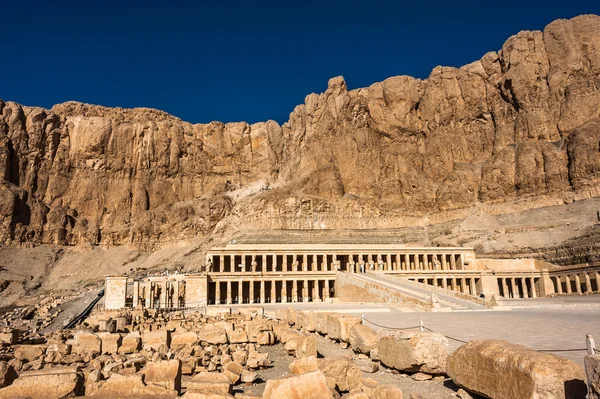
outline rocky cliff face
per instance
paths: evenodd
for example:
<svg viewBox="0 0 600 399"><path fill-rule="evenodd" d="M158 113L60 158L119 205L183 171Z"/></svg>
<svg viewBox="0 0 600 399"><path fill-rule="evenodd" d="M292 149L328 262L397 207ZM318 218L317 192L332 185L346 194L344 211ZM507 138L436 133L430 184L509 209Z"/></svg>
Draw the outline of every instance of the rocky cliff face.
<svg viewBox="0 0 600 399"><path fill-rule="evenodd" d="M192 125L158 110L107 108L76 103L61 104L47 110L0 101L0 241L13 244L33 243L127 245L149 248L166 242L206 235L218 229L233 230L246 226L262 228L367 228L409 226L422 219L443 222L465 216L465 210L486 206L497 214L509 211L505 203L524 209L600 196L600 17L590 15L552 22L544 31L522 32L508 39L503 48L461 68L436 67L425 81L405 76L393 77L366 88L348 91L342 77L331 79L325 93L306 96L305 103L296 107L283 127L272 121L251 125L244 123L216 123Z"/></svg>

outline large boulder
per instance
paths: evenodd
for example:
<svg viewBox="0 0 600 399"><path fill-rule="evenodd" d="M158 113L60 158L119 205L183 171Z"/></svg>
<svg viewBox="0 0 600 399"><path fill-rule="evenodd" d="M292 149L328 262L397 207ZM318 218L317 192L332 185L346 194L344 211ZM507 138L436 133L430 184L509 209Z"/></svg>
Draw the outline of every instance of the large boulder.
<svg viewBox="0 0 600 399"><path fill-rule="evenodd" d="M588 385L590 390L588 399L600 399L600 355L595 355L593 356L586 356L584 360L585 367Z"/></svg>
<svg viewBox="0 0 600 399"><path fill-rule="evenodd" d="M27 361L31 361L41 357L45 354L46 347L39 345L22 345L17 348L14 353L14 357L17 359Z"/></svg>
<svg viewBox="0 0 600 399"><path fill-rule="evenodd" d="M137 352L141 349L142 341L139 331L137 331L127 335L123 338L120 346L118 350L118 354L132 354Z"/></svg>
<svg viewBox="0 0 600 399"><path fill-rule="evenodd" d="M583 368L571 361L551 354L537 352L526 347L498 340L476 340L459 347L450 357L448 361L448 374L456 384L470 391L486 397L497 399L523 399L527 398L544 399L564 398L569 399L584 399L586 395L586 388Z"/></svg>
<svg viewBox="0 0 600 399"><path fill-rule="evenodd" d="M430 374L444 374L446 371L446 367L448 356L448 341L442 334L426 332L421 332L414 335L410 334L406 336L385 336L380 339L377 347L380 359L382 363L391 368L409 372L422 372Z"/></svg>
<svg viewBox="0 0 600 399"><path fill-rule="evenodd" d="M361 353L369 355L373 349L377 348L378 342L378 337L377 332L370 327L365 325L359 324L355 324L350 328L349 337L349 341L351 346L355 352Z"/></svg>
<svg viewBox="0 0 600 399"><path fill-rule="evenodd" d="M305 374L289 376L281 379L272 379L268 380L263 394L263 399L329 399L333 398L333 394L327 385L326 376L320 371L314 371Z"/></svg>
<svg viewBox="0 0 600 399"><path fill-rule="evenodd" d="M121 334L115 333L100 332L96 334L101 340L101 346L103 354L117 354L118 350L122 343L122 338Z"/></svg>
<svg viewBox="0 0 600 399"><path fill-rule="evenodd" d="M145 377L145 383L148 385L154 385L166 388L166 389L173 390L180 392L181 388L181 380L182 376L181 367L181 362L178 358L173 360L161 361L148 363L146 366Z"/></svg>
<svg viewBox="0 0 600 399"><path fill-rule="evenodd" d="M84 390L83 377L78 368L72 367L58 368L24 372L10 385L4 388L0 389L0 399L19 399L23 398L40 399L58 399L71 398L83 395Z"/></svg>
<svg viewBox="0 0 600 399"><path fill-rule="evenodd" d="M142 342L144 348L151 348L157 350L163 345L170 347L171 336L171 332L168 330L159 330L155 331L147 331L142 334Z"/></svg>
<svg viewBox="0 0 600 399"><path fill-rule="evenodd" d="M223 327L211 325L207 325L198 331L198 337L199 341L206 342L213 345L226 344L228 343L227 331Z"/></svg>
<svg viewBox="0 0 600 399"><path fill-rule="evenodd" d="M176 391L167 389L156 385L146 385L142 379L142 375L138 374L125 375L119 374L113 374L94 394L85 397L103 399L176 399L178 395Z"/></svg>
<svg viewBox="0 0 600 399"><path fill-rule="evenodd" d="M197 332L188 331L188 332L177 333L172 335L171 344L171 348L177 348L185 346L195 346L199 341Z"/></svg>
<svg viewBox="0 0 600 399"><path fill-rule="evenodd" d="M335 384L338 390L342 392L347 392L357 387L362 377L362 372L358 366L352 362L350 358L345 356L337 356L328 358L320 359L318 365L319 369L323 372L326 377L332 378L335 380Z"/></svg>
<svg viewBox="0 0 600 399"><path fill-rule="evenodd" d="M315 371L319 369L318 364L318 359L314 356L307 357L303 357L289 364L289 369L292 374L303 374L308 372Z"/></svg>
<svg viewBox="0 0 600 399"><path fill-rule="evenodd" d="M68 343L72 343L72 353L84 356L91 354L102 354L102 340L96 334L87 332L81 332L75 336L73 340Z"/></svg>
<svg viewBox="0 0 600 399"><path fill-rule="evenodd" d="M345 342L349 342L350 330L353 326L361 323L361 319L358 317L346 315L338 314L329 314L327 320L327 335L332 339L341 341Z"/></svg>
<svg viewBox="0 0 600 399"><path fill-rule="evenodd" d="M328 334L327 328L328 320L328 315L327 313L323 313L317 312L319 313L314 313L315 325L315 331L321 334L326 335Z"/></svg>
<svg viewBox="0 0 600 399"><path fill-rule="evenodd" d="M191 392L205 394L231 394L231 379L226 375L221 373L201 372L192 378L187 384L187 392Z"/></svg>

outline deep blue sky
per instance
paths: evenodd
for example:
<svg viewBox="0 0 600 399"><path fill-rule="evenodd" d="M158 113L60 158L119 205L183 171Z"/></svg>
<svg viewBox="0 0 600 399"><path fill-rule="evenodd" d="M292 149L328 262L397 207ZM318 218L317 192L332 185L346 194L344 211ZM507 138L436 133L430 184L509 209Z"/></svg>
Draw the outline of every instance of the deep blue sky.
<svg viewBox="0 0 600 399"><path fill-rule="evenodd" d="M409 75L425 78L436 65L460 66L478 59L488 51L499 49L507 38L521 30L543 29L552 20L587 13L600 13L600 4L597 0L579 1L475 1L469 2L435 1L281 1L76 1L13 1L2 2L1 15L0 98L50 108L53 104L71 100L110 106L159 108L190 122L208 122L212 120L257 122L272 119L283 123L296 105L302 103L307 93L324 91L330 77L344 75L349 88L363 87L394 75Z"/></svg>

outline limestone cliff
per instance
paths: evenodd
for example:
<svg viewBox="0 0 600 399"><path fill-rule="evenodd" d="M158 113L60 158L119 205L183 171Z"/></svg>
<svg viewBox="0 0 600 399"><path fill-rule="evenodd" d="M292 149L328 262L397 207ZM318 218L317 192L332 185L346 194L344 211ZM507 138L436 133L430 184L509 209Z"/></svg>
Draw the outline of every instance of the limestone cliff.
<svg viewBox="0 0 600 399"><path fill-rule="evenodd" d="M31 243L120 245L129 244L149 250L167 242L203 236L219 229L230 232L240 228L390 228L465 219L477 208L496 215L600 196L600 17L589 15L553 22L542 31L523 31L508 39L502 49L461 68L436 67L425 81L401 75L362 89L348 91L342 77L332 78L324 94L311 94L291 113L289 121L281 126L275 122L190 124L157 110L108 108L71 102L47 110L0 101L0 242L16 245Z"/></svg>

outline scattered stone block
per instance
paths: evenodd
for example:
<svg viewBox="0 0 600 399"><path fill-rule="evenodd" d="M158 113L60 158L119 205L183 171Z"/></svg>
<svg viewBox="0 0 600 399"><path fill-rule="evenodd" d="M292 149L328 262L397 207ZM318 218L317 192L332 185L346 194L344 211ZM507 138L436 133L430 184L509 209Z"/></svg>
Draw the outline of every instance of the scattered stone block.
<svg viewBox="0 0 600 399"><path fill-rule="evenodd" d="M349 357L342 356L320 359L318 363L319 370L323 372L325 376L335 379L337 389L342 392L347 392L357 387L362 377L362 372L357 365L352 362Z"/></svg>
<svg viewBox="0 0 600 399"><path fill-rule="evenodd" d="M118 349L118 354L132 354L137 352L141 349L142 341L141 335L137 332L126 335L122 340L121 345Z"/></svg>
<svg viewBox="0 0 600 399"><path fill-rule="evenodd" d="M219 394L231 394L231 381L229 377L223 374L219 373L201 372L188 381L187 388L187 392L208 394L212 393Z"/></svg>
<svg viewBox="0 0 600 399"><path fill-rule="evenodd" d="M104 382L97 392L91 395L85 397L104 399L151 399L175 399L178 395L176 391L167 389L156 385L147 385L143 382L142 375L138 374L127 375L117 374L113 374L109 379Z"/></svg>
<svg viewBox="0 0 600 399"><path fill-rule="evenodd" d="M370 399L402 399L402 392L399 388L389 385L380 385L375 388L372 395Z"/></svg>
<svg viewBox="0 0 600 399"><path fill-rule="evenodd" d="M103 354L117 354L118 350L122 343L122 337L120 334L116 333L101 332L96 335L101 339L102 344L101 346Z"/></svg>
<svg viewBox="0 0 600 399"><path fill-rule="evenodd" d="M448 361L448 374L456 384L467 390L483 396L499 399L544 398L585 398L586 388L584 372L582 367L571 361L551 354L538 352L523 346L497 340L476 340L459 347L450 357Z"/></svg>
<svg viewBox="0 0 600 399"><path fill-rule="evenodd" d="M321 371L314 371L304 374L291 376L281 379L274 379L268 380L263 395L263 399L323 399L332 398L333 396L327 384L325 376Z"/></svg>
<svg viewBox="0 0 600 399"><path fill-rule="evenodd" d="M154 385L177 391L179 393L181 389L181 362L178 358L173 360L163 361L147 363L144 382L148 385Z"/></svg>
<svg viewBox="0 0 600 399"><path fill-rule="evenodd" d="M84 356L92 354L102 354L102 342L100 338L95 334L87 332L83 332L78 334L77 334L72 342L72 353Z"/></svg>
<svg viewBox="0 0 600 399"><path fill-rule="evenodd" d="M350 328L349 335L349 342L355 352L362 353L368 355L372 352L371 351L377 347L379 339L378 338L377 332L370 327L365 325L359 324L355 324Z"/></svg>
<svg viewBox="0 0 600 399"><path fill-rule="evenodd" d="M199 343L198 333L189 331L191 332L187 332L177 333L172 335L171 344L171 348L177 348L185 346L194 346Z"/></svg>
<svg viewBox="0 0 600 399"><path fill-rule="evenodd" d="M32 361L41 357L45 354L46 347L37 345L22 345L17 348L14 353L14 357L17 359L27 361Z"/></svg>
<svg viewBox="0 0 600 399"><path fill-rule="evenodd" d="M422 372L432 374L444 374L446 371L446 367L448 356L448 341L442 334L436 333L423 332L415 334L409 338L389 336L383 337L379 340L378 347L379 357L382 363L391 368L404 371L413 372Z"/></svg>
<svg viewBox="0 0 600 399"><path fill-rule="evenodd" d="M215 345L226 344L228 343L228 339L226 330L222 327L216 327L211 325L207 325L207 326L200 329L198 333L198 337L199 341L204 342Z"/></svg>
<svg viewBox="0 0 600 399"><path fill-rule="evenodd" d="M160 330L156 331L143 332L142 336L142 343L144 348L151 348L157 350L163 345L169 348L171 339L171 332L168 330Z"/></svg>
<svg viewBox="0 0 600 399"><path fill-rule="evenodd" d="M314 356L310 356L308 357L303 357L293 362L288 366L291 373L294 374L303 374L309 372L315 371L319 369L318 364L317 358Z"/></svg>
<svg viewBox="0 0 600 399"><path fill-rule="evenodd" d="M17 379L14 380L12 384L4 388L0 389L0 399L30 398L33 399L60 399L78 396L82 396L84 391L83 377L78 368L72 367L60 368L22 372Z"/></svg>

